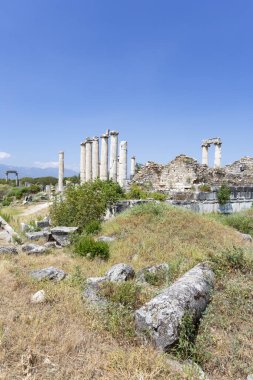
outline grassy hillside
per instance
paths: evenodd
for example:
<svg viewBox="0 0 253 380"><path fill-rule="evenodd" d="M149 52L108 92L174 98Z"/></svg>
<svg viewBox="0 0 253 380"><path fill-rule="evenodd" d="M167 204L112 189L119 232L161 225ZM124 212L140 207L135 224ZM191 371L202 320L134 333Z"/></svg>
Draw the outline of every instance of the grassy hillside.
<svg viewBox="0 0 253 380"><path fill-rule="evenodd" d="M150 346L142 346L140 341L132 334L131 325L133 321L127 319L130 315L123 315L120 308L108 315L93 311L89 307L80 297L85 278L103 275L113 264L122 262L131 264L135 270L154 264L166 262L170 265L168 284L173 281L198 262L218 258L216 287L211 304L202 320L193 354L211 378L216 380L245 379L247 374L253 371L252 359L253 345L252 315L253 311L253 280L250 259L253 255L250 243L243 242L239 232L214 220L180 209L162 205L148 205L134 208L103 225L101 234L115 236L116 240L110 246L110 259L106 262L96 259L92 261L72 255L71 248L56 251L44 256L27 256L23 254L13 257L1 256L0 261L1 286L0 291L0 379L106 379L157 380L193 379L197 378L186 370L179 374L176 369L172 369L165 356L158 353ZM56 285L48 282L40 283L31 280L28 275L31 270L46 267L50 265L63 269L69 274L68 278ZM43 288L47 295L47 302L40 305L30 305L30 295ZM159 290L153 287L141 296L143 301ZM247 251L243 260L234 247L242 247ZM226 261L220 253L226 251L231 253L232 261Z"/></svg>

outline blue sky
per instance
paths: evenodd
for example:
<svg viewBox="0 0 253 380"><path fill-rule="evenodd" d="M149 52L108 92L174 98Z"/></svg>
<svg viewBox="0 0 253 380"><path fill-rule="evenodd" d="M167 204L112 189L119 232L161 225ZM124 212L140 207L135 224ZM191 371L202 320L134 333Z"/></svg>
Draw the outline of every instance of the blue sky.
<svg viewBox="0 0 253 380"><path fill-rule="evenodd" d="M79 169L79 144L86 136L101 135L107 128L120 131L120 139L129 141L129 155L136 154L138 162L154 161L164 163L174 158L177 154L184 153L200 160L201 154L201 139L219 136L223 141L223 164L229 163L245 155L253 156L253 22L253 0L53 0L0 0L0 163L28 166L54 166L59 150L65 150L66 166Z"/></svg>

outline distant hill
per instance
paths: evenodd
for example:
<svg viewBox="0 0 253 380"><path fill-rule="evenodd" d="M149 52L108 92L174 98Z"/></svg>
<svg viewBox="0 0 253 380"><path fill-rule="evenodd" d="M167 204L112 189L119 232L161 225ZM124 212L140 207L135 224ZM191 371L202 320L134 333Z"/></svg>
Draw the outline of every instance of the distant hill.
<svg viewBox="0 0 253 380"><path fill-rule="evenodd" d="M0 178L5 178L5 172L8 170L14 170L18 172L19 176L19 178L26 177L30 177L34 178L41 177L45 177L49 176L58 177L58 169L56 168L48 168L44 169L33 167L21 167L5 165L0 164ZM78 173L72 170L66 169L65 171L65 175L66 177L70 177L78 174Z"/></svg>

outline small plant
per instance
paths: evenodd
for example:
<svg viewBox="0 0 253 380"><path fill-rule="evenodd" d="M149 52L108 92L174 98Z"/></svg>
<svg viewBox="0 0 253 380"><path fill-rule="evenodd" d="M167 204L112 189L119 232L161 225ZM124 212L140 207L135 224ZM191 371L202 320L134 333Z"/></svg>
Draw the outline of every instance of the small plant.
<svg viewBox="0 0 253 380"><path fill-rule="evenodd" d="M217 198L220 205L225 205L230 199L231 191L229 187L226 183L223 183L220 188L218 192L217 193Z"/></svg>
<svg viewBox="0 0 253 380"><path fill-rule="evenodd" d="M178 357L183 360L191 359L194 358L195 352L195 342L197 330L196 324L194 322L194 317L192 313L188 312L186 312L181 321L180 328L179 338L177 343L176 345L172 350L173 353Z"/></svg>
<svg viewBox="0 0 253 380"><path fill-rule="evenodd" d="M211 186L207 184L203 184L199 186L199 190L202 192L211 192Z"/></svg>
<svg viewBox="0 0 253 380"><path fill-rule="evenodd" d="M70 285L70 286L82 288L85 280L85 278L81 270L80 266L76 266L74 269L74 272L69 276L68 277L68 281Z"/></svg>
<svg viewBox="0 0 253 380"><path fill-rule="evenodd" d="M11 215L8 214L1 211L0 212L0 216L8 223L10 223L12 220L13 219Z"/></svg>
<svg viewBox="0 0 253 380"><path fill-rule="evenodd" d="M18 244L19 245L23 244L22 243L22 239L17 234L13 234L12 237L13 242Z"/></svg>
<svg viewBox="0 0 253 380"><path fill-rule="evenodd" d="M224 251L219 255L212 258L213 263L214 262L215 266L214 268L219 275L219 273L223 274L224 270L230 271L233 271L238 270L244 273L245 273L249 272L253 270L253 261L247 258L243 249L237 247L233 247L233 249L228 249Z"/></svg>
<svg viewBox="0 0 253 380"><path fill-rule="evenodd" d="M141 287L133 282L129 281L128 282L118 283L108 282L103 284L100 291L101 295L105 297L114 303L117 303L132 309L136 308L140 306L141 300L140 302L141 296Z"/></svg>
<svg viewBox="0 0 253 380"><path fill-rule="evenodd" d="M90 259L94 259L95 257L99 257L102 259L107 260L109 257L109 247L108 243L104 242L96 241L92 238L87 236L81 235L82 236L78 237L74 243L74 251L78 256L82 256L86 257Z"/></svg>

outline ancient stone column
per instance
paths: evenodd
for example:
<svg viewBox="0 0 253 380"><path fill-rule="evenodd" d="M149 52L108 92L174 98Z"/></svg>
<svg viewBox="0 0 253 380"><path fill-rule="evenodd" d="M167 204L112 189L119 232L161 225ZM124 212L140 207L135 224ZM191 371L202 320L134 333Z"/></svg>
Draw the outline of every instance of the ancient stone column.
<svg viewBox="0 0 253 380"><path fill-rule="evenodd" d="M115 182L117 182L117 168L118 150L118 135L119 133L115 131L111 131L110 134L111 138L110 153L110 171L109 178L113 180Z"/></svg>
<svg viewBox="0 0 253 380"><path fill-rule="evenodd" d="M93 139L92 148L92 179L97 179L99 176L99 139L98 137L94 137Z"/></svg>
<svg viewBox="0 0 253 380"><path fill-rule="evenodd" d="M124 187L126 185L127 177L127 141L122 141L120 144L120 148L119 165L119 181L120 186Z"/></svg>
<svg viewBox="0 0 253 380"><path fill-rule="evenodd" d="M60 152L59 153L59 166L58 183L58 191L61 192L63 191L64 172L64 152L62 151Z"/></svg>
<svg viewBox="0 0 253 380"><path fill-rule="evenodd" d="M215 152L214 167L216 168L220 168L221 166L221 144L215 144Z"/></svg>
<svg viewBox="0 0 253 380"><path fill-rule="evenodd" d="M81 143L80 148L81 146L80 157L80 184L83 184L86 180L86 143L85 141Z"/></svg>
<svg viewBox="0 0 253 380"><path fill-rule="evenodd" d="M100 179L104 181L108 180L108 143L109 135L107 134L103 134L101 137L101 154L100 173Z"/></svg>
<svg viewBox="0 0 253 380"><path fill-rule="evenodd" d="M208 167L208 150L209 146L207 145L202 145L202 165L207 165Z"/></svg>
<svg viewBox="0 0 253 380"><path fill-rule="evenodd" d="M130 177L131 181L132 179L135 175L136 171L136 157L134 156L132 156L131 159L130 175Z"/></svg>
<svg viewBox="0 0 253 380"><path fill-rule="evenodd" d="M92 144L93 140L89 138L87 138L86 143L86 181L90 181L92 178Z"/></svg>

